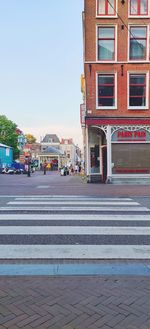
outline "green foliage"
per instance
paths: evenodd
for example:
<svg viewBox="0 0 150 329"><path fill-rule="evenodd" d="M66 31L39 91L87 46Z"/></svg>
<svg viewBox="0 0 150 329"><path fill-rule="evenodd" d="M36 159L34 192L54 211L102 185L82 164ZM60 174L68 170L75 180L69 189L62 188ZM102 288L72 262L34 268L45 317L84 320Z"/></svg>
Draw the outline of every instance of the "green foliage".
<svg viewBox="0 0 150 329"><path fill-rule="evenodd" d="M13 147L13 151L14 159L16 159L18 157L19 153L19 151L17 147L18 141L18 136L16 132L17 125L6 117L5 115L0 115L0 143L5 144L9 146Z"/></svg>
<svg viewBox="0 0 150 329"><path fill-rule="evenodd" d="M25 135L27 143L30 144L35 143L36 142L36 138L31 134L27 134Z"/></svg>

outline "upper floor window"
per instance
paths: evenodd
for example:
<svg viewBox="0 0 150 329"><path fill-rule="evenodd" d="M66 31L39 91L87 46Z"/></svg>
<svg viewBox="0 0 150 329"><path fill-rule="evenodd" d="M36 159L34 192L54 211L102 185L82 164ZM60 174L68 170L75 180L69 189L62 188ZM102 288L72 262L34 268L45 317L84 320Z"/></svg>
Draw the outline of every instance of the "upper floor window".
<svg viewBox="0 0 150 329"><path fill-rule="evenodd" d="M147 90L146 85L146 74L129 74L129 108L136 108L134 109L146 108L147 104L147 98L148 100L146 93Z"/></svg>
<svg viewBox="0 0 150 329"><path fill-rule="evenodd" d="M130 15L133 16L144 16L148 15L148 0L130 0Z"/></svg>
<svg viewBox="0 0 150 329"><path fill-rule="evenodd" d="M103 61L114 61L115 59L115 27L101 26L99 26L98 29L98 60Z"/></svg>
<svg viewBox="0 0 150 329"><path fill-rule="evenodd" d="M116 16L116 0L97 0L97 15L100 16Z"/></svg>
<svg viewBox="0 0 150 329"><path fill-rule="evenodd" d="M130 27L130 37L129 54L129 59L132 60L146 60L147 58L148 53L147 44L147 27L139 26L140 27L135 26L131 26L133 27Z"/></svg>
<svg viewBox="0 0 150 329"><path fill-rule="evenodd" d="M98 95L97 106L100 108L106 108L110 109L111 108L115 108L116 104L115 89L115 74L98 74Z"/></svg>

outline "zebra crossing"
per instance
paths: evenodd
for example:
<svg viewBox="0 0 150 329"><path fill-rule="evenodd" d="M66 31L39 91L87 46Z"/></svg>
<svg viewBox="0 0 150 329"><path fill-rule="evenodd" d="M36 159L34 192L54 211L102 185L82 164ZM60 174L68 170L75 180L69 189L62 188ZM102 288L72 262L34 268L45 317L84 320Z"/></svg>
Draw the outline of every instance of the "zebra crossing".
<svg viewBox="0 0 150 329"><path fill-rule="evenodd" d="M6 205L0 207L0 259L150 259L150 210L137 202L130 198L102 198L92 197L70 196L14 196L8 200Z"/></svg>

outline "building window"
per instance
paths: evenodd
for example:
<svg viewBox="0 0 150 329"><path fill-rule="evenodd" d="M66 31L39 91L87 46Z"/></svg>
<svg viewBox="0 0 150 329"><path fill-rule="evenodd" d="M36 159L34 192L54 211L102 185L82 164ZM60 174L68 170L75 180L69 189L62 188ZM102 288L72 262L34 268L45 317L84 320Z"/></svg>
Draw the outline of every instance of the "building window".
<svg viewBox="0 0 150 329"><path fill-rule="evenodd" d="M130 38L129 55L129 59L132 60L146 60L147 58L147 27L143 26L139 27L136 26L132 27L134 26L130 27Z"/></svg>
<svg viewBox="0 0 150 329"><path fill-rule="evenodd" d="M146 103L146 74L130 74L129 77L129 107L132 108L145 108L147 104Z"/></svg>
<svg viewBox="0 0 150 329"><path fill-rule="evenodd" d="M116 0L97 0L97 15L100 16L115 16L116 14Z"/></svg>
<svg viewBox="0 0 150 329"><path fill-rule="evenodd" d="M115 27L105 27L99 26L98 29L98 60L103 61L114 61L115 59Z"/></svg>
<svg viewBox="0 0 150 329"><path fill-rule="evenodd" d="M115 103L115 75L113 74L98 74L98 107L107 108L114 108L116 104Z"/></svg>
<svg viewBox="0 0 150 329"><path fill-rule="evenodd" d="M130 0L130 15L133 16L144 16L148 15L148 0Z"/></svg>

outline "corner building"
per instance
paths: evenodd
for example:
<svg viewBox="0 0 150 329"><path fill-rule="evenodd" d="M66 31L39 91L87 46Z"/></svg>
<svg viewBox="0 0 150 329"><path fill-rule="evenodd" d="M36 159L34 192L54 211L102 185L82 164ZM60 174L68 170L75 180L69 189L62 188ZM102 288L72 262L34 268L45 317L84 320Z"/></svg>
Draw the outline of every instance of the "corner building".
<svg viewBox="0 0 150 329"><path fill-rule="evenodd" d="M85 137L86 155L85 162L86 172L89 182L96 181L110 183L150 183L150 88L149 84L150 54L150 0L84 0L83 24L85 93Z"/></svg>

